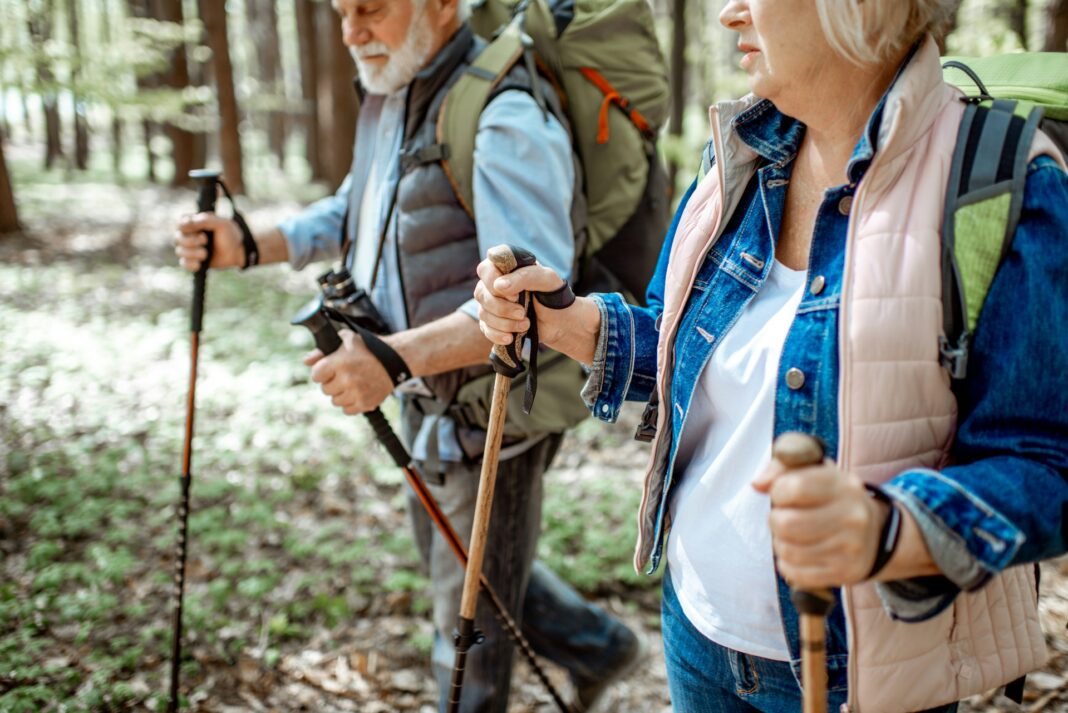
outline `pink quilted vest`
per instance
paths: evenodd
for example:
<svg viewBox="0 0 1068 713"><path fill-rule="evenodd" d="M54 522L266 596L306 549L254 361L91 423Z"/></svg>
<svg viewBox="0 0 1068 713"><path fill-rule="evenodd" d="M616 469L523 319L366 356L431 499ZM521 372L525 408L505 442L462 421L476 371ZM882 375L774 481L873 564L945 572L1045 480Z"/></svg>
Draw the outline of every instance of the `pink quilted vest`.
<svg viewBox="0 0 1068 713"><path fill-rule="evenodd" d="M842 468L878 484L911 467L942 467L956 428L956 405L948 376L939 363L938 338L942 331L940 233L945 187L963 105L956 90L943 83L937 48L929 38L898 80L888 97L875 158L855 195L849 228L840 318L839 463ZM1046 656L1032 567L1010 568L977 592L958 596L953 605L926 623L895 623L885 613L872 584L847 587L844 592L849 643L849 710L866 713L907 713L951 702L1000 686L1044 664ZM755 169L756 155L730 132L731 119L757 101L751 97L714 106L710 112L716 156L716 168L698 185L679 224L667 273L664 312L658 347L659 428L646 479L635 564L640 570L649 561L651 536L668 447L666 441L673 345L686 300L704 258ZM1032 147L1032 157L1044 152L1061 159L1047 138L1039 134Z"/></svg>

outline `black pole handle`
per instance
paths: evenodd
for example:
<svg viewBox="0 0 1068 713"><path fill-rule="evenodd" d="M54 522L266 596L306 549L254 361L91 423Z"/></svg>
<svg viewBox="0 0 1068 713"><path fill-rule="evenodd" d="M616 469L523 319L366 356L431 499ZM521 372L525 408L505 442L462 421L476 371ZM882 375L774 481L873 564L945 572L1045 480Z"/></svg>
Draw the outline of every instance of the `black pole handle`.
<svg viewBox="0 0 1068 713"><path fill-rule="evenodd" d="M191 319L191 331L198 334L202 327L207 271L212 258L214 237L213 231L205 231L207 238L206 246L207 254L194 276L194 286ZM221 175L219 171L207 169L197 169L189 172L189 176L195 180L198 188L197 203L198 212L215 212L218 183Z"/></svg>
<svg viewBox="0 0 1068 713"><path fill-rule="evenodd" d="M333 325L322 311L320 298L315 298L301 309L291 322L294 326L303 326L311 331L317 347L325 355L333 353L342 345L342 341ZM390 426L379 407L364 414L379 441L385 448L396 465L401 468L407 468L411 463L411 459L406 449Z"/></svg>
<svg viewBox="0 0 1068 713"><path fill-rule="evenodd" d="M304 326L312 333L317 348L326 356L338 350L342 345L342 341L336 329L322 310L322 297L316 297L304 305L293 318L290 323L294 326Z"/></svg>

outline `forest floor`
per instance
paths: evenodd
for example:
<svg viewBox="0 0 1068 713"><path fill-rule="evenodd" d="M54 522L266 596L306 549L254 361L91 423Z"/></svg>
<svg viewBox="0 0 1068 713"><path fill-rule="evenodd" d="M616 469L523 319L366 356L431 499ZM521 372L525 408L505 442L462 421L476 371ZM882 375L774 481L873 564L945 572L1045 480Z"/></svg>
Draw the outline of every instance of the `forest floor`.
<svg viewBox="0 0 1068 713"><path fill-rule="evenodd" d="M21 183L15 177L26 233L0 240L0 638L0 711L164 710L166 700L179 469L189 363L188 316L191 279L176 267L169 241L176 218L194 204L193 193L56 177ZM427 661L431 634L426 587L406 522L404 482L361 422L327 406L299 361L311 338L287 325L289 318L314 291L314 274L277 267L210 275L198 381L182 685L189 711L337 711L434 713L435 692ZM635 413L611 428L588 421L570 435L548 479L541 557L589 597L643 631L652 648L647 665L609 691L605 710L658 713L670 710L659 638L658 581L636 576L629 565L645 446L630 439ZM966 702L963 711L1068 711L1068 558L1044 564L1041 609L1052 661L1029 679L1023 707L992 694ZM548 696L524 665L517 666L510 713L554 710ZM283 200L244 206L253 224L265 224L298 208Z"/></svg>

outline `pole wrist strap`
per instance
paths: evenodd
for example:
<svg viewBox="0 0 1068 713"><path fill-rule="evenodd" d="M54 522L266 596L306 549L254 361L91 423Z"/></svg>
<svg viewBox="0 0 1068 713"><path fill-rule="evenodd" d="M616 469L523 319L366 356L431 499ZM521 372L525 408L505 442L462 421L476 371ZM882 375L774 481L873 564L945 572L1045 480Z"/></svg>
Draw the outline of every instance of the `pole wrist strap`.
<svg viewBox="0 0 1068 713"><path fill-rule="evenodd" d="M232 219L238 227L241 233L245 258L244 263L241 269L245 270L260 263L259 262L260 256L258 246L247 223L242 215L237 209L233 196L221 178L218 182L225 195L230 202L232 210Z"/></svg>
<svg viewBox="0 0 1068 713"><path fill-rule="evenodd" d="M404 359L388 344L378 336L369 330L354 324L349 324L359 335L370 352L379 362L389 375L394 386L398 386L407 381L412 377L411 371Z"/></svg>

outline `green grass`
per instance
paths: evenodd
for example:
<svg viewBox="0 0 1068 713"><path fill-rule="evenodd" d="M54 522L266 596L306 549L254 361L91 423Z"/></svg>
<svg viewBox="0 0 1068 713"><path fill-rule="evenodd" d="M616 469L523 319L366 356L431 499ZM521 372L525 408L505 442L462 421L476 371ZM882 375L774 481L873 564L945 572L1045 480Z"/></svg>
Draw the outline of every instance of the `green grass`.
<svg viewBox="0 0 1068 713"><path fill-rule="evenodd" d="M17 260L0 262L0 531L0 711L163 710L168 673L179 484L189 368L188 308L191 279L160 252L115 264L106 251L62 254L44 266L28 266ZM376 447L362 420L343 416L310 384L300 358L311 345L310 336L289 326L288 319L311 294L314 274L301 281L278 268L210 275L198 377L185 612L183 689L191 693L204 684L212 666L228 666L251 651L269 668L323 632L343 634L360 617L401 613L413 618L403 656L422 658L429 645L427 580L421 571L404 510L404 479ZM605 480L555 487L550 475L540 556L586 592L639 583L629 566L635 501ZM579 432L586 441L605 432L592 423ZM61 209L41 195L40 213Z"/></svg>

